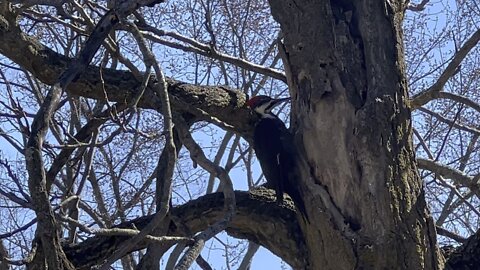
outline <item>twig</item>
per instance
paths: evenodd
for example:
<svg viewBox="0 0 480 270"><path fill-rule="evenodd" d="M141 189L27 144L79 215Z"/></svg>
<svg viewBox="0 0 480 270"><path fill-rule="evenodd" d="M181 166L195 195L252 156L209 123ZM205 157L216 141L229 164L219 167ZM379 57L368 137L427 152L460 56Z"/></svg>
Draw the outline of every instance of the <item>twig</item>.
<svg viewBox="0 0 480 270"><path fill-rule="evenodd" d="M439 235L445 236L450 238L460 243L464 243L468 240L467 239L459 235L449 231L439 226L436 226L436 230Z"/></svg>
<svg viewBox="0 0 480 270"><path fill-rule="evenodd" d="M169 99L167 89L167 83L158 63L153 54L147 46L145 41L142 35L136 26L132 24L127 24L129 29L135 38L143 55L145 63L148 67L153 66L156 75L157 83L153 84L153 88L160 97L162 104L162 110L164 122L164 133L166 133L166 142L163 151L169 153L166 157L168 157L166 170L162 171L157 171L157 182L162 181L162 189L157 191L158 195L157 200L157 212L151 222L142 230L136 235L119 247L107 260L99 269L104 270L109 269L111 264L123 256L134 246L154 230L158 227L169 211L169 204L171 196L173 170L176 159L176 148L173 139L173 122Z"/></svg>
<svg viewBox="0 0 480 270"><path fill-rule="evenodd" d="M195 243L189 248L175 268L177 270L185 270L189 268L199 255L204 246L206 241L225 229L228 224L232 219L235 213L236 206L235 199L235 195L232 182L226 171L221 167L216 165L206 157L199 145L195 142L190 133L187 125L182 118L178 117L175 122L178 131L182 142L189 151L191 156L192 160L198 164L207 171L219 178L224 186L223 192L225 201L224 207L226 211L224 218L194 237Z"/></svg>
<svg viewBox="0 0 480 270"><path fill-rule="evenodd" d="M436 82L426 90L416 95L412 98L410 103L412 110L417 109L423 105L434 99L438 97L438 93L442 90L446 83L457 71L460 65L463 60L467 55L477 44L480 40L480 29L478 29L464 44L455 54L453 58L442 73Z"/></svg>
<svg viewBox="0 0 480 270"><path fill-rule="evenodd" d="M480 135L480 129L467 126L446 118L439 114L423 107L419 107L418 110L422 112L426 113L434 117L439 120L439 121L448 125L467 132L471 133L475 135Z"/></svg>
<svg viewBox="0 0 480 270"><path fill-rule="evenodd" d="M250 268L251 262L253 257L258 250L260 246L260 245L251 241L249 241L248 248L246 253L238 269L239 270L249 270Z"/></svg>
<svg viewBox="0 0 480 270"><path fill-rule="evenodd" d="M251 71L263 74L276 79L286 82L287 80L284 73L278 70L271 68L262 66L234 56L228 55L212 48L212 47L188 37L178 34L178 33L161 30L151 26L145 25L138 26L146 38L155 42L174 48L188 52L192 52L226 62ZM167 36L188 44L189 45L185 45L162 39L161 36Z"/></svg>
<svg viewBox="0 0 480 270"><path fill-rule="evenodd" d="M224 136L216 154L213 161L215 165L219 166L220 162L221 161L229 143L234 134L233 132L227 131ZM209 194L213 192L213 188L215 181L215 176L211 173L207 185L206 194Z"/></svg>

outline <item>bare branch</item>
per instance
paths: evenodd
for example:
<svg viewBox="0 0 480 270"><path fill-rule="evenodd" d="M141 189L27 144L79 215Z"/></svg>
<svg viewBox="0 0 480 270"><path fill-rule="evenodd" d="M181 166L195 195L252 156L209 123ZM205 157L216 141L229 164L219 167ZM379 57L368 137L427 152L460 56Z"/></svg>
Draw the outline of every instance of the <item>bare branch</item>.
<svg viewBox="0 0 480 270"><path fill-rule="evenodd" d="M120 258L145 237L158 227L169 211L169 206L171 195L173 170L176 159L176 148L173 139L173 127L172 114L167 89L167 85L162 71L152 52L148 48L142 35L135 25L130 25L130 29L135 37L144 57L144 60L147 66L153 66L157 77L158 83L153 85L154 89L159 96L162 102L162 108L164 123L164 127L166 135L166 142L163 151L169 154L162 157L168 157L166 169L162 171L157 171L157 182L161 182L161 189L157 191L157 211L151 223L129 241L120 246L115 252L99 269L104 270L109 269L111 264ZM151 74L145 74L148 78Z"/></svg>
<svg viewBox="0 0 480 270"><path fill-rule="evenodd" d="M423 107L419 107L418 110L422 112L426 113L432 116L433 116L441 122L453 127L457 128L457 129L472 133L473 134L477 136L480 135L480 129L467 126L462 124L457 121L453 121L446 118L439 114Z"/></svg>
<svg viewBox="0 0 480 270"><path fill-rule="evenodd" d="M65 1L55 0L27 0L23 1L16 0L12 0L11 3L17 4L21 4L25 7L27 7L35 5L47 5L51 6L58 7L65 3Z"/></svg>
<svg viewBox="0 0 480 270"><path fill-rule="evenodd" d="M31 220L31 221L19 228L10 232L2 234L0 234L0 239L6 238L11 236L19 232L23 231L27 229L33 225L37 222L37 219L35 218Z"/></svg>
<svg viewBox="0 0 480 270"><path fill-rule="evenodd" d="M227 148L227 146L234 134L231 132L227 132L222 140L222 141L218 149L213 161L216 166L219 166L221 160ZM215 175L211 174L210 175L207 186L206 193L207 194L209 194L213 192L213 188L215 181Z"/></svg>
<svg viewBox="0 0 480 270"><path fill-rule="evenodd" d="M250 268L251 262L253 258L253 257L258 250L260 246L258 244L253 242L249 242L247 251L238 269L239 270L249 270Z"/></svg>
<svg viewBox="0 0 480 270"><path fill-rule="evenodd" d="M198 258L197 256L196 262L200 267L201 269L206 270L213 270L213 269L205 259L199 254Z"/></svg>
<svg viewBox="0 0 480 270"><path fill-rule="evenodd" d="M459 103L464 104L470 107L480 113L480 104L479 104L474 101L463 96L452 93L440 91L441 92L436 92L439 93L434 95L438 98L443 98L458 102Z"/></svg>
<svg viewBox="0 0 480 270"><path fill-rule="evenodd" d="M145 36L148 39L161 44L188 52L193 52L208 57L233 64L244 69L259 73L286 82L286 78L284 73L278 70L271 68L262 66L245 60L241 58L232 56L218 51L213 47L177 33L163 30L151 26L141 25L140 28ZM188 44L189 45L184 45L160 38L162 36L167 36Z"/></svg>
<svg viewBox="0 0 480 270"><path fill-rule="evenodd" d="M428 170L444 177L444 178L451 179L458 185L471 188L473 190L477 190L477 193L480 187L479 183L473 183L473 177L468 176L461 171L455 169L445 165L440 164L432 160L427 159L417 158L417 161L419 168ZM480 193L476 196L480 197Z"/></svg>
<svg viewBox="0 0 480 270"><path fill-rule="evenodd" d="M449 231L441 227L437 226L436 225L436 230L439 235L445 236L450 238L460 243L465 243L467 239L459 235Z"/></svg>
<svg viewBox="0 0 480 270"><path fill-rule="evenodd" d="M127 107L124 105L117 106L111 106L104 111L94 115L91 120L84 125L77 133L76 135L67 142L67 144L79 143L83 143L87 144L92 137L96 129L110 119L111 115L115 112L119 112L123 111ZM76 148L72 147L73 148L64 148L55 158L51 166L46 175L47 179L47 188L49 189L58 173L68 160L70 156Z"/></svg>
<svg viewBox="0 0 480 270"><path fill-rule="evenodd" d="M233 184L227 172L222 168L207 158L198 144L193 139L184 120L178 117L175 122L179 131L180 138L187 149L189 150L192 160L198 163L203 168L220 179L224 187L223 192L225 203L224 207L226 212L222 220L218 221L203 232L194 237L195 242L184 255L180 260L175 269L188 269L196 259L200 253L206 241L225 229L235 215L236 204L235 199L235 194L233 190Z"/></svg>
<svg viewBox="0 0 480 270"><path fill-rule="evenodd" d="M266 189L260 189L249 192L235 191L235 197L237 201L237 213L225 230L232 236L253 241L267 248L275 254L281 257L295 269L305 269L306 255L303 251L305 247L305 242L297 222L293 203L291 201L288 205L280 206L275 203L274 191ZM204 230L224 216L224 196L220 193L212 193L172 209L172 218L187 227L190 232L195 233ZM130 238L122 236L98 236L87 239L79 244L72 246L63 246L68 257L77 268L86 268L102 262L115 250L117 246ZM143 217L120 224L115 228L135 228L141 230L152 221L153 215ZM169 230L166 234L172 236L188 236L180 226L167 226ZM147 243L142 241L134 249L129 251L138 250L146 247Z"/></svg>
<svg viewBox="0 0 480 270"><path fill-rule="evenodd" d="M478 29L464 44L455 54L450 62L440 76L436 82L426 90L416 95L412 98L410 103L412 110L417 109L423 105L434 99L438 97L438 92L442 91L442 90L446 83L457 71L460 65L463 60L467 55L477 44L480 40L480 29Z"/></svg>

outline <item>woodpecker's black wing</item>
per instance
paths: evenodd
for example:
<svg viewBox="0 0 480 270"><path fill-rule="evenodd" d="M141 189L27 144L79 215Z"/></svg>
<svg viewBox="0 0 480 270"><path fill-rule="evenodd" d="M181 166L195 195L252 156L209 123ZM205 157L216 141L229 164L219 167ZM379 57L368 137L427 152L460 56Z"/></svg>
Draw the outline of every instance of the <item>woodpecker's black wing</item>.
<svg viewBox="0 0 480 270"><path fill-rule="evenodd" d="M263 172L267 181L267 187L274 189L276 192L277 201L282 202L283 200L284 184L282 172L283 171L281 163L285 155L282 139L285 133L288 132L283 122L274 115L267 115L262 117L256 125L254 133L254 149L261 166Z"/></svg>
<svg viewBox="0 0 480 270"><path fill-rule="evenodd" d="M293 146L293 136L287 131L284 136L281 137L284 151L285 155L281 156L280 162L282 171L283 180L283 188L284 192L290 196L294 203L296 207L300 212L307 222L310 222L308 216L306 212L304 201L298 185L296 183L298 175L295 168L296 164L295 157L296 159L296 152Z"/></svg>
<svg viewBox="0 0 480 270"><path fill-rule="evenodd" d="M273 115L268 115L261 118L255 127L254 136L254 148L267 182L267 187L275 190L277 202L283 202L283 192L287 193L291 197L297 208L300 211L307 221L309 221L305 208L303 198L298 188L295 183L295 152L292 148L293 140L291 135L288 130L280 119Z"/></svg>
<svg viewBox="0 0 480 270"><path fill-rule="evenodd" d="M293 141L290 133L281 120L273 114L263 115L255 127L254 136L254 148L267 182L267 187L275 190L276 194L276 199L279 203L283 202L283 193L285 192L291 197L297 208L309 223L308 216L305 209L303 198L298 188L295 183L295 152L292 148Z"/></svg>

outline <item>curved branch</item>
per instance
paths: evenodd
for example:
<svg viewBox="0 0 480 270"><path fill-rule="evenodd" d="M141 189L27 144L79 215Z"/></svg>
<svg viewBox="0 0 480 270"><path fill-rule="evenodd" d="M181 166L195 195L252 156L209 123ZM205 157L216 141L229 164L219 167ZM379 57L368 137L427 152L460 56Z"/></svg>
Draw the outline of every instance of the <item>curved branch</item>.
<svg viewBox="0 0 480 270"><path fill-rule="evenodd" d="M452 93L441 91L443 92L438 92L438 98L443 98L458 102L466 105L470 107L480 113L480 104L476 103L476 102L466 97Z"/></svg>
<svg viewBox="0 0 480 270"><path fill-rule="evenodd" d="M59 103L62 93L71 82L81 74L85 68L90 62L105 38L113 27L119 20L116 14L117 10L111 10L103 16L86 42L80 52L77 61L71 62L67 69L64 71L50 88L39 108L33 120L31 127L30 135L26 144L25 155L26 168L28 172L28 187L31 194L32 203L38 221L36 231L36 236L40 239L44 253L42 255L48 267L56 269L73 269L73 266L66 258L60 247L60 240L56 231L56 222L53 214L53 210L48 199L48 192L44 166L44 161L42 155L43 142L48 131L50 122Z"/></svg>
<svg viewBox="0 0 480 270"><path fill-rule="evenodd" d="M73 137L68 140L67 144L73 144L77 142L86 143L90 140L94 131L100 126L110 119L111 114L115 111L120 112L124 110L127 106L118 106L114 105L101 112L96 113ZM55 178L59 172L67 162L70 156L76 149L75 147L70 147L68 148L64 148L55 158L46 174L47 184L47 189L50 190Z"/></svg>
<svg viewBox="0 0 480 270"><path fill-rule="evenodd" d="M432 111L423 107L419 107L418 110L422 112L430 115L434 117L439 121L448 125L456 128L473 134L473 135L480 136L480 129L472 127L467 126L463 124L461 124L456 121L449 120L438 113Z"/></svg>
<svg viewBox="0 0 480 270"><path fill-rule="evenodd" d="M440 92L443 88L447 82L457 71L460 65L463 60L467 55L477 44L480 40L480 29L478 29L463 45L455 54L450 62L440 76L436 82L426 90L418 94L412 98L411 102L411 106L413 110L418 108L432 100L438 97L438 92Z"/></svg>
<svg viewBox="0 0 480 270"><path fill-rule="evenodd" d="M415 12L422 11L426 8L425 7L429 2L429 0L422 0L422 2L418 4L410 3L408 4L407 9Z"/></svg>
<svg viewBox="0 0 480 270"><path fill-rule="evenodd" d="M164 78L163 72L160 67L153 54L146 44L145 40L137 28L133 26L131 31L141 51L147 66L147 72L144 82L147 82L150 75L148 71L152 65L159 83L153 85L155 92L161 97L164 131L166 135L165 144L161 157L168 156L167 163L164 171L157 170L157 184L160 180L163 183L161 189L156 191L157 210L151 222L129 241L122 244L116 252L112 254L100 268L101 270L105 270L109 269L111 264L122 257L129 250L154 230L164 220L170 209L169 204L171 199L172 185L172 178L174 171L174 166L177 159L176 148L174 141L172 115L169 98L167 90L167 84ZM142 87L141 95L143 95L144 87Z"/></svg>
<svg viewBox="0 0 480 270"><path fill-rule="evenodd" d="M473 181L473 177L468 176L463 172L450 167L445 165L440 164L432 160L420 158L417 158L418 167L421 169L425 169L440 175L448 179L452 179L455 183L460 185L464 187L470 187L473 191L475 188L478 192L479 185Z"/></svg>
<svg viewBox="0 0 480 270"><path fill-rule="evenodd" d="M196 117L196 119L214 123L218 125L222 122L227 124L221 126L241 135L248 140L251 140L253 115L245 105L246 97L241 91L222 86L199 86L175 80L170 78L166 78L172 109L180 114L188 113ZM53 85L58 77L73 60L50 49L31 37L22 32L16 23L16 18L12 11L1 10L0 15L0 54L4 55L47 85ZM106 100L120 103L124 103L138 96L141 86L141 82L137 80L131 72L122 70L104 69L94 66L88 66L83 74L68 86L67 90L70 94L98 100ZM157 81L153 77L138 104L138 107L161 111L161 103L160 99L151 86Z"/></svg>
<svg viewBox="0 0 480 270"><path fill-rule="evenodd" d="M225 231L236 238L247 239L263 246L286 261L295 269L305 269L306 263L305 242L296 219L293 203L279 205L275 203L274 191L261 188L250 192L235 191L237 205L236 214ZM214 222L221 219L224 214L224 201L222 193L212 193L172 209L172 219L176 222L171 222L167 234L171 236L187 236L184 228L194 233L201 231L207 228ZM94 236L77 245L64 247L64 252L77 269L85 269L102 262L107 257L124 241L129 238L122 236ZM149 223L153 216L146 216L115 226L121 228L130 228L134 226L140 230ZM146 248L147 242L142 240L132 251Z"/></svg>

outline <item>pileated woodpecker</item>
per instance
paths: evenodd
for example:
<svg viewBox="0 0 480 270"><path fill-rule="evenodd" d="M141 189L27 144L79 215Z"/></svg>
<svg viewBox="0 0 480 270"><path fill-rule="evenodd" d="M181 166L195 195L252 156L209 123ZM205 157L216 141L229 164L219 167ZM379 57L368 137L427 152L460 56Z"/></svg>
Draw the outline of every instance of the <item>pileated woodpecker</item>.
<svg viewBox="0 0 480 270"><path fill-rule="evenodd" d="M255 152L267 181L267 187L274 189L276 193L276 199L278 203L283 202L283 192L288 193L304 216L307 218L303 201L297 187L293 187L293 179L289 179L293 173L294 169L294 151L290 150L292 142L291 135L283 122L275 115L271 112L274 107L291 99L287 98L274 99L268 96L260 95L249 99L246 104L257 113L260 119L255 126L253 139Z"/></svg>

